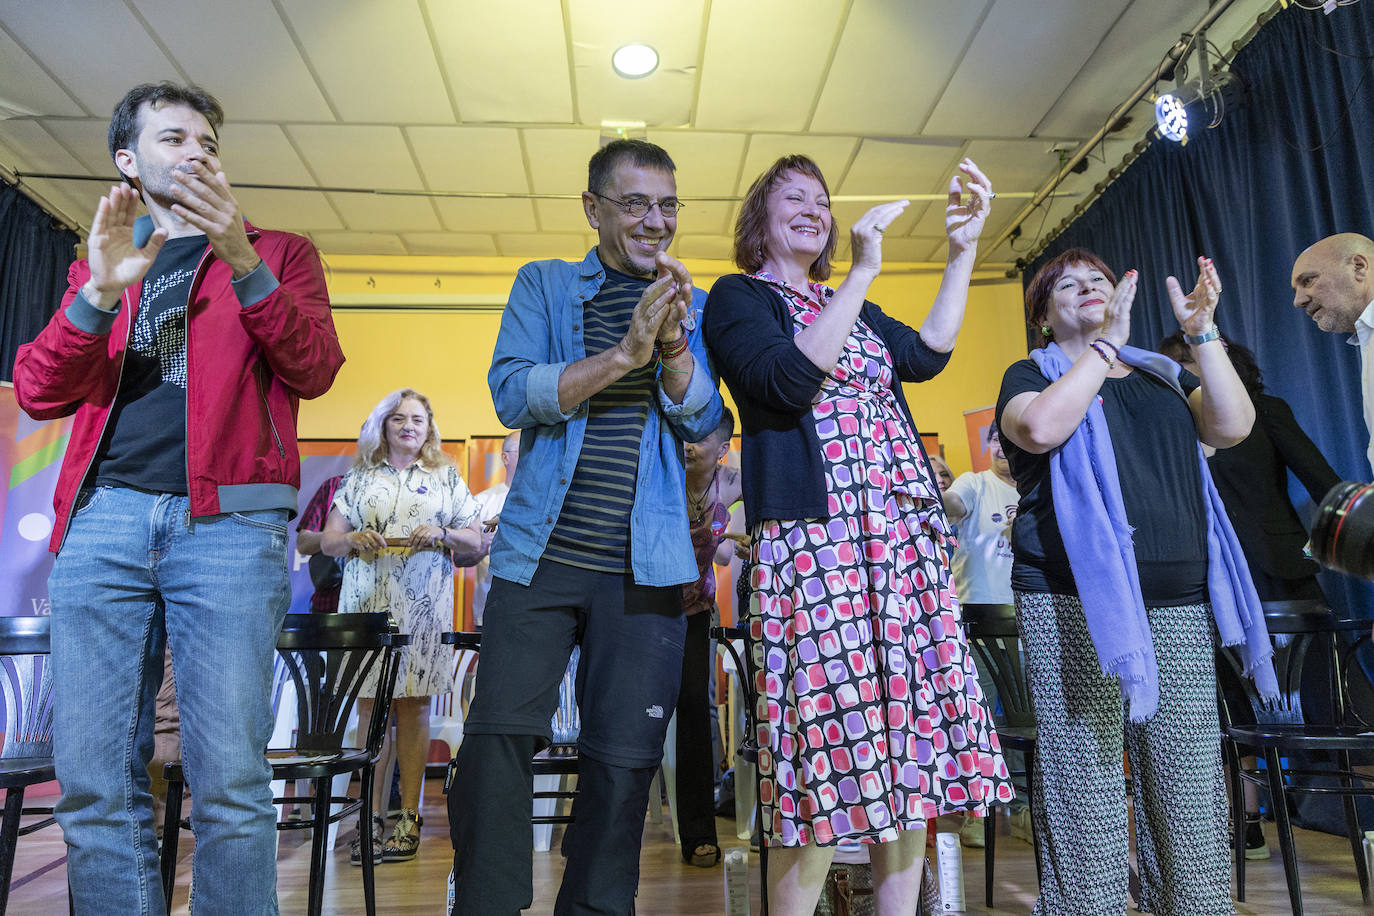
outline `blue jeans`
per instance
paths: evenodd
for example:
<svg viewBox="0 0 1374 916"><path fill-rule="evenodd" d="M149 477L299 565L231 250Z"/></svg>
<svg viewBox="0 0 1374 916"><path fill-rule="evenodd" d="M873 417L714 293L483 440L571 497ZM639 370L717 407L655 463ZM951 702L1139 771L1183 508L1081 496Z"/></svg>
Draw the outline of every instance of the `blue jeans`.
<svg viewBox="0 0 1374 916"><path fill-rule="evenodd" d="M50 578L55 766L62 793L55 810L69 849L69 877L77 913L164 914L147 765L153 750L154 700L160 686L164 645L170 640L182 734L182 761L194 801L191 817L195 838L192 913L277 914L275 813L270 788L271 771L264 754L273 728L270 694L275 644L289 601L285 545L286 511L275 509L190 519L188 498L104 486L82 495Z"/></svg>

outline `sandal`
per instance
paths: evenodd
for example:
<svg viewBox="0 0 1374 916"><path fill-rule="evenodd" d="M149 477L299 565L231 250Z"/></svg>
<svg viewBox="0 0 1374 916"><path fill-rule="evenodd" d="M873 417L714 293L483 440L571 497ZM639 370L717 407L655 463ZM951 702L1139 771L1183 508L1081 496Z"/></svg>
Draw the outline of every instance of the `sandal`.
<svg viewBox="0 0 1374 916"><path fill-rule="evenodd" d="M372 852L374 865L383 862L383 844L384 822L383 818L380 814L372 813ZM361 835L354 837L350 845L350 861L352 865L362 866Z"/></svg>
<svg viewBox="0 0 1374 916"><path fill-rule="evenodd" d="M683 850L683 859L686 864L701 868L712 868L720 862L721 856L721 850L717 844L708 841L696 844L691 852Z"/></svg>
<svg viewBox="0 0 1374 916"><path fill-rule="evenodd" d="M382 861L388 862L413 860L417 855L420 842L420 834L417 822L418 816L416 810L404 808L391 836L382 847Z"/></svg>

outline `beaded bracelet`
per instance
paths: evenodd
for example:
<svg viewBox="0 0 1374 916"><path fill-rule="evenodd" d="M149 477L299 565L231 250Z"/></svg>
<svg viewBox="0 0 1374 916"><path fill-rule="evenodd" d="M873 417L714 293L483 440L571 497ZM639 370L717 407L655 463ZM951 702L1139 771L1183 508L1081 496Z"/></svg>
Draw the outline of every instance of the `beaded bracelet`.
<svg viewBox="0 0 1374 916"><path fill-rule="evenodd" d="M1099 347L1097 341L1093 341L1090 346L1107 364L1109 371L1114 368L1115 360L1106 353L1103 349Z"/></svg>
<svg viewBox="0 0 1374 916"><path fill-rule="evenodd" d="M1119 357L1119 348L1110 341L1104 338L1100 337L1091 342L1095 345L1099 343L1103 344L1111 350L1114 357Z"/></svg>

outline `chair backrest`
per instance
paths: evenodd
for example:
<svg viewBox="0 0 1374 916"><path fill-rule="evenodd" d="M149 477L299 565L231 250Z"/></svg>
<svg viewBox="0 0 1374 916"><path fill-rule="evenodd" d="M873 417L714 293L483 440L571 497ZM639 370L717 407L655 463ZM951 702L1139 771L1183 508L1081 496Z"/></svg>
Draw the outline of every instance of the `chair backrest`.
<svg viewBox="0 0 1374 916"><path fill-rule="evenodd" d="M4 698L3 721L0 726L5 738L0 758L29 757L50 757L52 753L52 732L53 716L50 660L49 655L49 617L0 617L0 686Z"/></svg>
<svg viewBox="0 0 1374 916"><path fill-rule="evenodd" d="M1252 721L1269 724L1302 723L1315 724L1303 706L1302 690L1305 668L1321 655L1329 668L1329 688L1335 722L1346 722L1348 708L1345 663L1347 642L1340 634L1353 632L1368 636L1369 621L1338 620L1320 601L1264 602L1266 624L1274 649L1273 662L1279 689L1277 700L1264 701L1260 698L1252 681L1246 676L1238 647L1222 647L1219 651L1219 667L1224 665L1226 674L1243 686L1250 709L1236 709L1235 700L1222 692L1222 713L1226 720L1235 723Z"/></svg>
<svg viewBox="0 0 1374 916"><path fill-rule="evenodd" d="M399 663L396 648L408 640L396 632L387 614L288 614L277 642L278 653L294 686L297 711L297 731L294 746L303 751L329 752L339 750L361 687L374 670L377 675L377 691L364 746L374 754L379 753Z"/></svg>
<svg viewBox="0 0 1374 916"><path fill-rule="evenodd" d="M1013 727L1035 726L1035 721L1025 669L1020 648L1020 639L1013 606L1008 604L963 604L961 608L965 630L980 676L992 680L1002 705L1002 715L1005 725Z"/></svg>

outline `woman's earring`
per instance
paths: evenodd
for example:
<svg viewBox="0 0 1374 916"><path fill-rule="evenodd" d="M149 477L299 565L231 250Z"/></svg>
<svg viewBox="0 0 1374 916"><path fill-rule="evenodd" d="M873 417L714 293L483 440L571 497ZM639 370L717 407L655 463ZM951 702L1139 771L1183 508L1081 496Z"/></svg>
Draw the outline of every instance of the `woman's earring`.
<svg viewBox="0 0 1374 916"><path fill-rule="evenodd" d="M1040 329L1043 336L1048 339L1052 339L1053 335L1053 332L1051 327L1047 325L1042 325Z"/></svg>

